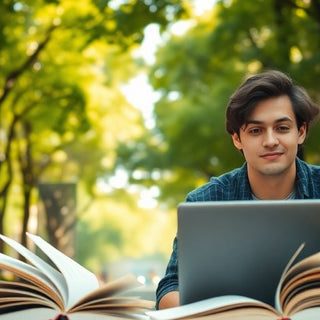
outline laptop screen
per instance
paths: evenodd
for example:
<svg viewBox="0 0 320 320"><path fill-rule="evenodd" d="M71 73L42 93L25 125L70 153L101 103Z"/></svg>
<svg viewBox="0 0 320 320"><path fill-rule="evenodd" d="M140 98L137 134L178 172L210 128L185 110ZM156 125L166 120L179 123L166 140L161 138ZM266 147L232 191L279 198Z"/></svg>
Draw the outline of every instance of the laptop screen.
<svg viewBox="0 0 320 320"><path fill-rule="evenodd" d="M274 298L277 286L283 271L292 256L301 244L306 243L304 248L297 260L316 252L320 250L320 200L264 200L260 201L196 202L186 202L178 205L178 256L180 303L184 304L216 296L232 294L242 295L274 305Z"/></svg>

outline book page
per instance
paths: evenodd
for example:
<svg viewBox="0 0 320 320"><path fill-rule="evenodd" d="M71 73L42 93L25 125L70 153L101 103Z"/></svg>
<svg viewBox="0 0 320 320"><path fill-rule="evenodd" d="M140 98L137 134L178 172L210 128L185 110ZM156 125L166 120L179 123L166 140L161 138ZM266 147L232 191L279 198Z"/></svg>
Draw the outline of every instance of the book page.
<svg viewBox="0 0 320 320"><path fill-rule="evenodd" d="M35 243L37 247L41 249L47 256L57 267L63 275L67 285L68 293L66 300L66 311L79 300L91 292L99 288L99 283L97 277L91 272L64 254L52 246L40 237L29 233L27 233L28 237Z"/></svg>
<svg viewBox="0 0 320 320"><path fill-rule="evenodd" d="M130 315L130 317L142 315L148 310L154 309L155 305L155 302L148 300L143 300L135 296L131 296L130 290L141 285L133 274L129 274L120 278L107 283L96 291L94 291L79 301L69 310L69 314L84 312L91 312L97 314L106 314L115 315L122 317Z"/></svg>
<svg viewBox="0 0 320 320"><path fill-rule="evenodd" d="M240 296L235 296L232 295L228 296L222 296L211 298L188 304L172 308L155 311L145 312L151 319L160 320L171 320L183 318L187 317L190 318L198 318L198 316L210 315L211 316L216 313L223 312L221 311L235 310L239 308L243 309L253 307L260 308L266 312L274 317L280 317L280 314L270 306L266 304L253 299Z"/></svg>
<svg viewBox="0 0 320 320"><path fill-rule="evenodd" d="M0 315L0 320L19 320L24 319L29 320L45 320L54 319L58 315L57 311L51 309L43 308L14 312L9 314ZM197 317L197 320L207 319L222 320L276 320L275 316L273 315L263 313L255 316L249 316L246 314L246 310L240 311L235 315L232 311L216 316L215 315L213 319L211 316ZM74 314L67 315L69 320L120 320L123 318L115 317L111 315L97 315L93 313L78 313ZM319 320L320 308L314 308L302 311L291 317L291 320ZM149 317L145 316L141 316L139 317L135 317L130 319L149 320Z"/></svg>
<svg viewBox="0 0 320 320"><path fill-rule="evenodd" d="M280 300L283 310L286 311L286 306L289 301L298 293L302 291L306 291L308 295L308 290L320 286L320 267L308 270L307 270L297 275L288 282L286 284L281 291L281 300Z"/></svg>
<svg viewBox="0 0 320 320"><path fill-rule="evenodd" d="M101 288L95 275L50 245L40 237L28 234L38 248L42 250L53 262L61 272L53 268L63 279L68 286L66 292L71 295L67 302L71 305L78 301L78 307L69 312L66 307L57 289L45 273L47 263L16 242L4 236L2 238L15 249L20 252L45 271L43 272L35 266L0 253L0 267L10 271L21 278L28 282L0 281L0 320L19 320L23 319L42 320L55 319L62 312L68 312L68 320L93 319L103 319L107 320L116 319L132 319L149 320L144 311L154 308L154 302L130 296L130 290L141 285L133 275L129 275L108 283Z"/></svg>
<svg viewBox="0 0 320 320"><path fill-rule="evenodd" d="M280 299L281 291L282 287L288 272L294 261L303 249L305 245L304 243L302 244L301 244L297 250L293 255L289 261L282 274L280 278L279 283L276 290L275 297L275 307L279 312L283 313L281 302L280 303L281 297Z"/></svg>
<svg viewBox="0 0 320 320"><path fill-rule="evenodd" d="M283 284L285 284L289 282L294 278L302 273L316 269L320 267L320 252L319 252L307 257L300 261L296 264L291 267L287 272L284 279Z"/></svg>
<svg viewBox="0 0 320 320"><path fill-rule="evenodd" d="M38 283L42 284L46 284L48 286L53 286L52 282L40 271L36 268L28 264L17 259L11 257L4 254L0 253L0 267L15 274L24 279L29 281L34 282L35 278L37 279ZM52 290L56 290L54 287Z"/></svg>
<svg viewBox="0 0 320 320"><path fill-rule="evenodd" d="M55 310L47 308L34 308L36 309L31 309L4 314L0 315L0 320L20 320L24 319L29 320L46 320L55 319L60 313ZM77 313L73 314L68 314L67 316L69 320L116 320L127 319L135 320L133 319L140 320L150 320L146 315L142 315L130 316L130 314L126 316L121 317L110 315L101 315L93 313Z"/></svg>
<svg viewBox="0 0 320 320"><path fill-rule="evenodd" d="M17 259L10 257L0 253L0 268L4 269L36 285L44 291L53 298L56 302L56 304L63 307L64 303L56 288L50 280L40 271L34 267ZM0 291L4 287L0 287Z"/></svg>
<svg viewBox="0 0 320 320"><path fill-rule="evenodd" d="M298 312L298 313L291 316L291 320L319 320L320 318L320 307L314 307L316 308L312 308Z"/></svg>
<svg viewBox="0 0 320 320"><path fill-rule="evenodd" d="M286 285L292 285L295 279L299 279L300 275L305 275L307 280L307 274L313 275L310 277L314 277L314 272L317 272L320 266L320 253L316 253L298 262L291 267L293 260L295 259L302 249L302 245L297 251L290 261L282 276L277 289L277 302L281 307L282 310L287 313L288 312L281 303L285 302L287 305L290 301L290 299L285 299L285 297L282 297L282 292L285 296L287 293L287 289ZM297 290L302 282L297 280ZM293 309L295 308L291 303L291 308ZM292 288L291 286L291 290L295 290Z"/></svg>
<svg viewBox="0 0 320 320"><path fill-rule="evenodd" d="M55 310L48 308L33 308L35 309L30 309L18 311L13 312L4 314L0 314L0 320L24 320L22 319L29 320L46 320L53 319L60 313L56 310Z"/></svg>
<svg viewBox="0 0 320 320"><path fill-rule="evenodd" d="M39 257L34 253L16 241L3 235L0 235L0 238L16 251L19 253L38 269L42 272L42 274L49 278L51 282L57 289L61 296L65 302L67 298L67 291L66 284L65 280L60 272L59 272L46 262Z"/></svg>
<svg viewBox="0 0 320 320"><path fill-rule="evenodd" d="M108 282L96 290L91 292L76 303L71 309L71 311L75 310L80 310L82 306L83 306L87 303L94 303L95 300L99 301L102 299L106 299L111 297L115 297L120 294L123 296L125 292L136 287L141 285L137 280L135 276L131 274L122 277L118 279Z"/></svg>
<svg viewBox="0 0 320 320"><path fill-rule="evenodd" d="M53 295L55 293L40 286L34 285L28 282L7 281L1 280L0 283L0 313L4 312L4 310L8 305L18 303L25 302L25 299L31 298L38 302L38 304L43 306L45 305L50 307L56 309L58 308L57 304L59 305L59 309L63 309L64 306L61 298L57 298ZM61 304L56 302L60 299Z"/></svg>
<svg viewBox="0 0 320 320"><path fill-rule="evenodd" d="M318 287L312 288L310 288L304 291L298 292L294 295L293 296L288 302L285 309L285 313L290 316L302 310L311 308L318 307L320 306L320 290L319 285L318 283ZM320 314L318 314L319 320L320 318Z"/></svg>

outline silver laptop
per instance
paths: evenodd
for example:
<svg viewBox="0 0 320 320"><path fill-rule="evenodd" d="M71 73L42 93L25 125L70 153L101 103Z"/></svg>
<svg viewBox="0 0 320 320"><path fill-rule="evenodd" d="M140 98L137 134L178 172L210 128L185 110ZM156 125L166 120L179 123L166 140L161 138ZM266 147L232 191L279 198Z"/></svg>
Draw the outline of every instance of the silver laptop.
<svg viewBox="0 0 320 320"><path fill-rule="evenodd" d="M273 305L276 288L281 275L289 260L301 244L306 243L297 260L316 252L320 250L320 200L277 200L273 201L250 201L204 202L183 203L178 206L178 250L179 286L181 305L211 297L229 294L238 294L257 299Z"/></svg>

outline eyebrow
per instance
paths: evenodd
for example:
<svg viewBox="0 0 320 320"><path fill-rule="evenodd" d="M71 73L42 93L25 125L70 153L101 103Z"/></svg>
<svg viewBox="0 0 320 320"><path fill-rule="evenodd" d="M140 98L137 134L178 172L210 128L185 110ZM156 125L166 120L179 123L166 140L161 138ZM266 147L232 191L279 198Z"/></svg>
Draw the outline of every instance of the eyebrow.
<svg viewBox="0 0 320 320"><path fill-rule="evenodd" d="M264 123L263 121L257 120L250 120L246 121L241 127L243 131L244 130L249 126L247 125L253 124L260 125ZM294 123L294 122L291 118L287 117L283 117L278 119L274 122L276 123L289 122Z"/></svg>
<svg viewBox="0 0 320 320"><path fill-rule="evenodd" d="M283 117L278 119L274 122L277 123L286 122L286 121L290 122L294 122L291 118L287 117ZM250 124L262 124L265 122L258 120L249 120L245 122L244 125L247 126Z"/></svg>

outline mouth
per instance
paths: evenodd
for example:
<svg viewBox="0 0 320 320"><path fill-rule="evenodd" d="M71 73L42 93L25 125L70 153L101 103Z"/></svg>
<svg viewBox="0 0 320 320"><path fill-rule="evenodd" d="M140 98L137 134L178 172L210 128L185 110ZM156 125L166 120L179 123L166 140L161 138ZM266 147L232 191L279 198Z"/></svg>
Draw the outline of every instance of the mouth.
<svg viewBox="0 0 320 320"><path fill-rule="evenodd" d="M283 153L281 152L271 152L263 154L260 157L267 160L275 160L281 157Z"/></svg>

